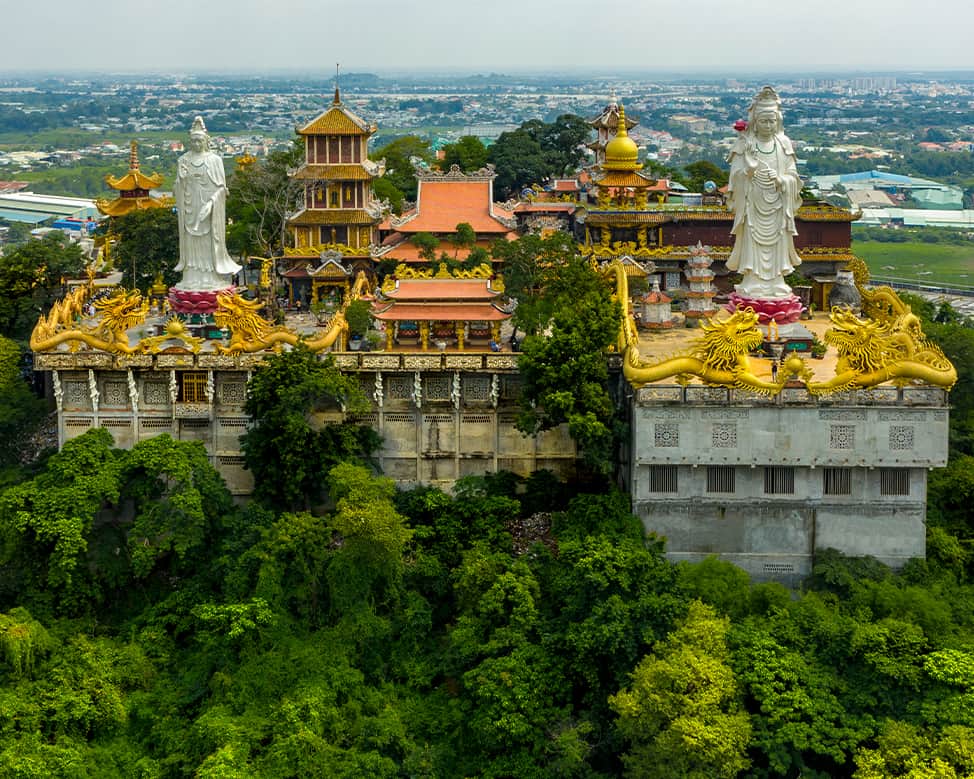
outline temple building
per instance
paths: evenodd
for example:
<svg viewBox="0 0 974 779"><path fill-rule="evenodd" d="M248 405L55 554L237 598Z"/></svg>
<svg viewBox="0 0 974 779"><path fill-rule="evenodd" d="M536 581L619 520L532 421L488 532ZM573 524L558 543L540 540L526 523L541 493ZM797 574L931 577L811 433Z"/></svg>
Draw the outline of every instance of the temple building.
<svg viewBox="0 0 974 779"><path fill-rule="evenodd" d="M641 174L642 164L638 162L638 147L628 135L628 123L623 106L619 105L610 112L616 117L615 131L600 149L601 162L593 174L595 206L577 217L576 223L584 227L583 252L597 259L606 260L624 253L634 257L646 253L650 246L658 245L660 238L658 225L662 222L660 213L650 209L650 197L658 191L654 181ZM602 132L605 115L598 120Z"/></svg>
<svg viewBox="0 0 974 779"><path fill-rule="evenodd" d="M731 287L724 263L732 251L734 214L729 211L720 192L702 193L699 205L672 196L670 181L649 179L639 172L638 149L627 132L639 123L625 114L625 107L613 100L591 123L599 137L589 146L596 152L596 163L592 168L594 190L580 200L571 220L583 253L604 262L615 257L629 257L641 262L652 261L664 291L686 287L686 266L697 243L710 247L716 284L726 291ZM795 215L795 246L804 261L799 272L809 280L809 289L798 291L820 310L827 310L829 293L839 270L856 257L851 249L851 223L859 218L862 212L839 208L823 201L805 200Z"/></svg>
<svg viewBox="0 0 974 779"><path fill-rule="evenodd" d="M802 322L826 353L785 352L784 327L762 321L754 308L716 309L713 278L726 277L733 215L721 201L695 205L659 202L663 186L643 175L624 109L620 104L599 120L604 129L587 201L531 200L569 207L583 254L598 260L624 310L614 349L605 355L615 402L630 432L617 454L616 475L646 529L665 537L670 558L693 561L718 553L756 576L795 584L811 572L817 552L830 546L848 554L872 554L894 566L925 554L926 471L947 463L948 393L958 378L953 365L919 331L916 318L890 288L870 286L866 266L849 251L852 214L806 200L795 214L802 273L815 281L814 300L823 300L839 268L851 267L858 302ZM384 440L377 458L383 473L405 486L426 483L448 488L460 477L505 469L524 476L545 468L565 478L575 473L577 451L566 424L530 437L519 432L522 355L501 348L501 327L512 314L491 264L452 271L428 269L411 237L426 232L441 239L436 251L464 260L473 247L515 237L516 211L493 202L493 171L421 172L416 208L382 223L370 184L382 170L366 160L367 137L376 130L343 107L337 92L329 110L300 129L306 144L306 161L293 175L304 187L304 207L288 222L294 244L277 263L293 299L336 299L333 314L314 321L302 314L272 325L263 314L264 303L248 299L229 283L222 220L209 212L213 239L197 243L192 264L180 253L181 288L214 300L205 320L161 311L135 290L103 296L90 284L76 288L39 318L30 340L36 370L48 373L57 411L59 445L95 427L106 427L122 448L165 432L178 439L200 441L233 492L244 496L253 490L239 441L251 422L244 411L248 378L275 352L302 344L357 379L372 407L353 419L376 430ZM365 299L384 336L371 352L348 349L348 304ZM699 328L667 327L668 290L681 286L694 292ZM639 328L631 305L628 280L641 273L658 283L641 314L658 329ZM220 199L218 188L208 176L182 183L195 194ZM400 263L377 291L373 264L382 260ZM203 127L190 133L197 161L209 155ZM473 229L473 244L450 243L462 222ZM773 234L783 246L793 238L789 224ZM522 215L545 230L541 211ZM339 408L327 412L328 421L346 419ZM741 265L745 282L757 271ZM181 223L181 240L192 231Z"/></svg>
<svg viewBox="0 0 974 779"><path fill-rule="evenodd" d="M465 259L476 246L487 251L492 242L498 239L513 240L516 236L516 220L512 209L493 201L493 181L496 175L490 167L468 174L463 174L455 164L447 173L431 170L417 170L418 189L416 206L399 217L390 215L380 226L384 235L381 246L376 252L376 259L408 264L427 262L411 239L419 233L429 233L441 241L435 252L437 258L442 251L459 260ZM468 246L458 246L451 243L459 224L469 224L475 234L475 242Z"/></svg>
<svg viewBox="0 0 974 779"><path fill-rule="evenodd" d="M375 198L372 181L384 173L383 166L368 160L368 140L377 127L360 118L344 105L336 88L333 101L328 110L296 130L305 141L305 161L292 173L292 179L303 184L303 207L287 221L291 242L277 268L288 277L291 291L313 303L314 288L310 275L302 275L309 264L318 267L324 252L336 253L352 275L360 269L371 271L372 245L377 242L376 227L381 217L380 205Z"/></svg>
<svg viewBox="0 0 974 779"><path fill-rule="evenodd" d="M437 275L415 276L404 265L398 272L406 278L388 277L372 306L373 317L384 324L387 350L413 345L424 351L434 347L443 350L447 348L500 351L500 325L512 315L500 305L504 289L492 286L490 266L484 265L479 272L468 274L466 278L451 277L444 269Z"/></svg>

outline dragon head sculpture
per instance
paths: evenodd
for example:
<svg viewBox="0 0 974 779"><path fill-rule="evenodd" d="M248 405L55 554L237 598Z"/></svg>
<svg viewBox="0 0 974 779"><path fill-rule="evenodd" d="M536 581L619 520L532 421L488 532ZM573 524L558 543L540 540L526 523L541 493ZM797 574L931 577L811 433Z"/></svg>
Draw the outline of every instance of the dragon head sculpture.
<svg viewBox="0 0 974 779"><path fill-rule="evenodd" d="M715 370L732 371L738 366L741 357L762 344L764 336L758 326L758 314L750 308L737 311L726 319L713 318L703 324L704 335L697 342L694 352L707 366Z"/></svg>

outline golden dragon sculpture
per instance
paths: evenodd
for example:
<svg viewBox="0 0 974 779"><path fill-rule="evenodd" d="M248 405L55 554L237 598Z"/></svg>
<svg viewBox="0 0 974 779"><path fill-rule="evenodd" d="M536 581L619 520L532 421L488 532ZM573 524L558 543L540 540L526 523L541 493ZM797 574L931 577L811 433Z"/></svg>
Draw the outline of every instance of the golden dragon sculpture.
<svg viewBox="0 0 974 779"><path fill-rule="evenodd" d="M872 387L891 380L898 386L917 381L950 390L957 381L957 371L940 349L925 339L918 318L906 307L906 312L888 320L864 320L845 310L835 308L829 316L833 326L824 335L825 342L836 349L839 355L835 376L824 383L808 382L807 389L813 394L825 394L854 389Z"/></svg>
<svg viewBox="0 0 974 779"><path fill-rule="evenodd" d="M616 276L616 299L623 305L623 317L617 347L623 357L623 372L627 380L637 388L649 383L672 377L684 385L696 377L707 384L727 386L768 395L778 393L792 374L805 374L804 363L784 365L776 382L765 381L757 376L751 369L748 353L763 344L764 336L758 325L758 315L751 309L736 312L725 318L715 318L702 324L703 334L697 341L690 352L676 355L657 363L647 364L641 361L636 324L629 304L628 277L620 259L616 259L607 267L607 274Z"/></svg>
<svg viewBox="0 0 974 779"><path fill-rule="evenodd" d="M149 301L143 299L138 291L121 291L107 298L94 301L93 305L99 315L95 326L85 324L83 318L84 310L90 299L90 287L78 287L59 301L55 302L47 315L39 318L30 338L30 348L36 352L52 351L65 342L73 352L85 345L92 349L115 353L132 354L143 350L140 343L130 344L128 331L144 323L149 311Z"/></svg>
<svg viewBox="0 0 974 779"><path fill-rule="evenodd" d="M259 313L264 306L263 302L246 300L236 293L225 293L218 296L218 307L213 317L217 325L230 331L230 340L226 346L218 345L218 352L225 354L251 353L273 348L279 351L285 343L294 347L300 340L314 353L333 346L349 330L344 314L344 307L333 316L321 334L309 339L283 326L275 326L268 323ZM346 304L370 292L367 274L360 270L353 285Z"/></svg>
<svg viewBox="0 0 974 779"><path fill-rule="evenodd" d="M890 381L900 386L914 380L949 390L957 380L956 370L940 349L925 338L919 320L889 287L867 290L868 272L861 260L852 261L853 271L863 300L863 309L871 319L861 319L846 310L834 309L830 315L832 326L824 335L825 342L839 353L836 375L826 381L816 382L812 371L802 356L792 352L782 362L776 381L769 382L756 376L751 367L748 354L762 344L765 336L759 328L757 315L748 308L727 316L719 314L703 325L703 334L687 352L650 364L641 362L637 329L629 304L628 278L621 261L616 259L607 267L606 274L615 276L617 298L625 308L616 349L623 355L623 373L635 388L671 377L683 385L695 378L707 384L725 386L767 395L777 394L793 378L799 379L811 395L824 395L847 390L868 388Z"/></svg>

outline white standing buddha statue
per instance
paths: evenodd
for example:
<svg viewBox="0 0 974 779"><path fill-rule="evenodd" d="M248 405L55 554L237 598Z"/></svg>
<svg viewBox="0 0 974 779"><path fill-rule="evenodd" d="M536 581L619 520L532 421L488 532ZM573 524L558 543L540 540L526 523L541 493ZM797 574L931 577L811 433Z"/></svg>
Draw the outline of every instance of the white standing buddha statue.
<svg viewBox="0 0 974 779"><path fill-rule="evenodd" d="M196 117L190 132L190 150L179 158L174 190L178 214L180 258L175 270L183 272L176 289L189 292L213 292L225 290L232 285L232 278L241 268L227 253L225 237L227 187L222 157L209 149L209 139L202 117Z"/></svg>
<svg viewBox="0 0 974 779"><path fill-rule="evenodd" d="M751 305L762 314L778 315L778 322L797 319L801 311L800 303L784 279L802 262L793 244L796 231L795 216L802 203L801 193L802 183L798 173L793 145L783 131L779 97L772 87L765 86L750 105L747 128L736 140L729 157L730 166L728 206L734 215L732 233L735 237L734 247L727 261L727 269L740 272L743 277L732 300L737 306Z"/></svg>

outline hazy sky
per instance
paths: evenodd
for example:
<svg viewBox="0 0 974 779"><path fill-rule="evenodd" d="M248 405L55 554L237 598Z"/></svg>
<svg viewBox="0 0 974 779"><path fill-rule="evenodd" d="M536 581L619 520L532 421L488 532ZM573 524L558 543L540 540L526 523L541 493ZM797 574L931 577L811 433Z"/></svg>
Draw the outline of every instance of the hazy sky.
<svg viewBox="0 0 974 779"><path fill-rule="evenodd" d="M5 0L0 15L5 34L0 53L0 71L39 70L159 71L184 73L202 70L243 71L295 70L333 72L336 60L346 72L406 72L418 69L514 72L521 70L582 70L602 76L624 71L764 71L958 69L974 69L974 5L968 0L784 0L628 0L488 0L475 3L413 0L165 0L98 0L92 2Z"/></svg>

